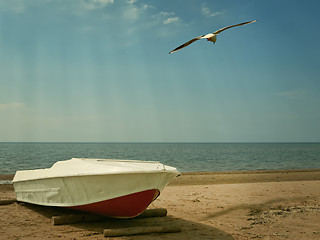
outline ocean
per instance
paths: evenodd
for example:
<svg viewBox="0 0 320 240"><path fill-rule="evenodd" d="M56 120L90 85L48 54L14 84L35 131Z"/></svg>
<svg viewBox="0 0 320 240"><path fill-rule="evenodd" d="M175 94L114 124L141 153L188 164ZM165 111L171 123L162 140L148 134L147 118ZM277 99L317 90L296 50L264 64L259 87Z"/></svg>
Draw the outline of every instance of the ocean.
<svg viewBox="0 0 320 240"><path fill-rule="evenodd" d="M305 169L320 169L320 143L0 143L0 174L14 174L17 170L21 170L43 168L47 168L57 161L66 160L73 158L97 158L128 159L154 161L160 161L161 163L175 167L182 172L207 171L230 171L253 170Z"/></svg>

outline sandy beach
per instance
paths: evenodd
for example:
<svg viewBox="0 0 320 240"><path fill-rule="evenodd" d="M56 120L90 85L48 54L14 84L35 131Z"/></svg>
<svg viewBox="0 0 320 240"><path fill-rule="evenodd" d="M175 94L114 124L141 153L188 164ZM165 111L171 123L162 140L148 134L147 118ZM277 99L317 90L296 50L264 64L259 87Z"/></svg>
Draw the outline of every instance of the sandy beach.
<svg viewBox="0 0 320 240"><path fill-rule="evenodd" d="M159 225L179 225L183 230L179 233L168 233L109 238L110 239L217 239L225 240L238 239L320 239L320 168L315 170L261 171L239 172L216 172L184 173L165 188L159 198L151 204L149 208L165 208L169 211L167 217L157 218L107 221L88 223L82 223L54 226L51 221L51 216L60 215L66 210L58 210L54 208L36 206L23 203L14 203L7 205L0 205L0 239L106 239L102 233L104 228L113 227ZM0 199L8 199L16 197L11 184L0 185ZM10 180L13 176L0 176L1 180Z"/></svg>

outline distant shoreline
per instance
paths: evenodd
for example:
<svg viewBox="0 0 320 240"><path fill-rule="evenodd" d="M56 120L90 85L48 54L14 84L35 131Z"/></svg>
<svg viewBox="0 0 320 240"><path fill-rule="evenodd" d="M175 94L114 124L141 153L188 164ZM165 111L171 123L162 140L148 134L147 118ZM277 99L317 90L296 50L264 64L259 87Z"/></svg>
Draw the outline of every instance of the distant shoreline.
<svg viewBox="0 0 320 240"><path fill-rule="evenodd" d="M220 184L243 183L266 182L296 181L303 181L320 180L320 169L290 169L288 170L263 170L241 171L233 171L211 172L182 172L180 176L171 182L169 185L201 185ZM3 174L4 175L0 175L0 180L12 180L14 176L12 173L7 175Z"/></svg>
<svg viewBox="0 0 320 240"><path fill-rule="evenodd" d="M51 141L45 142L46 141L40 142L34 141L19 142L11 141L5 142L7 141L0 141L0 145L2 143L24 143L28 144L29 143L50 144L66 144L64 143L71 144L78 144L76 143L83 144L133 144L320 144L320 142L314 142L310 141L302 142L296 141L298 142L292 142L288 141L280 142L275 141L275 142L270 141L266 142L215 142L191 142L193 141L187 142L180 141L176 142L156 142L158 141L152 142L102 142L83 142L69 141L71 142L65 141L55 141L49 142Z"/></svg>
<svg viewBox="0 0 320 240"><path fill-rule="evenodd" d="M268 182L298 181L307 181L320 180L320 169L296 169L290 170L264 170L242 171L235 171L213 172L185 172L180 174L182 175L170 183L170 185L199 185L222 184L249 183Z"/></svg>

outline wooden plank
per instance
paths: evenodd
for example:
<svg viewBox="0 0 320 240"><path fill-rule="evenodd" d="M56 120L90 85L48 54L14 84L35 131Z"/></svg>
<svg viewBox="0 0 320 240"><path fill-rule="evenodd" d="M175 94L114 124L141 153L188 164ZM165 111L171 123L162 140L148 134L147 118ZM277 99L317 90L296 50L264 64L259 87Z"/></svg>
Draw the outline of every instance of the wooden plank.
<svg viewBox="0 0 320 240"><path fill-rule="evenodd" d="M98 215L88 214L72 214L74 215L70 215L54 216L52 217L52 221L53 225L63 225L76 223L85 222L89 222L102 221L106 219L106 217Z"/></svg>
<svg viewBox="0 0 320 240"><path fill-rule="evenodd" d="M74 215L70 215L54 216L52 217L52 221L53 225L61 225L77 223L84 222L89 222L102 221L110 219L110 218L99 215L89 214L72 214ZM142 218L159 217L163 217L167 215L167 210L163 208L159 208L155 209L148 209L138 216L135 218Z"/></svg>
<svg viewBox="0 0 320 240"><path fill-rule="evenodd" d="M0 200L0 205L8 205L13 203L16 202L16 199L2 199L4 200Z"/></svg>
<svg viewBox="0 0 320 240"><path fill-rule="evenodd" d="M162 217L167 216L167 209L163 208L158 208L154 209L149 209L145 210L142 214L139 215L135 218L143 218L158 217Z"/></svg>
<svg viewBox="0 0 320 240"><path fill-rule="evenodd" d="M139 235L157 233L168 233L181 232L181 226L167 225L165 226L154 226L134 227L125 228L111 229L104 229L104 233L103 231L105 237L117 237L124 236Z"/></svg>

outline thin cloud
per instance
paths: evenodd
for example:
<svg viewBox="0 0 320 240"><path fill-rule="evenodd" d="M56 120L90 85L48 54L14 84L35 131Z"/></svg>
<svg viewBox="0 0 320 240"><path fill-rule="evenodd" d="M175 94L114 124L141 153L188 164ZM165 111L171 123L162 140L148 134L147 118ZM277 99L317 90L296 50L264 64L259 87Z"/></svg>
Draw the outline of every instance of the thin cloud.
<svg viewBox="0 0 320 240"><path fill-rule="evenodd" d="M137 20L143 16L148 9L153 8L153 7L147 4L138 5L134 3L136 2L134 1L129 1L127 6L123 14L123 15L126 19L133 20Z"/></svg>
<svg viewBox="0 0 320 240"><path fill-rule="evenodd" d="M137 2L137 0L127 0L128 5L129 4L133 4Z"/></svg>
<svg viewBox="0 0 320 240"><path fill-rule="evenodd" d="M161 11L153 14L150 19L151 21L148 22L148 27L153 27L155 35L158 37L164 38L171 37L175 34L180 31L182 26L187 26L179 16L174 12Z"/></svg>
<svg viewBox="0 0 320 240"><path fill-rule="evenodd" d="M225 12L226 11L221 11L211 12L211 10L204 4L203 3L201 10L202 15L206 16L207 17L215 17L219 15L223 15Z"/></svg>
<svg viewBox="0 0 320 240"><path fill-rule="evenodd" d="M67 11L73 13L79 14L83 11L89 11L98 9L103 8L110 4L114 4L114 0L72 0L66 1L56 0L57 1L48 0L0 0L0 11L9 12L21 13L26 11L29 9L39 8L44 6L49 3L51 8L54 8Z"/></svg>
<svg viewBox="0 0 320 240"><path fill-rule="evenodd" d="M166 25L167 24L177 23L181 22L181 18L177 16L176 17L174 12L168 12L162 11L160 12L156 15L155 16L156 19L158 19L158 21Z"/></svg>
<svg viewBox="0 0 320 240"><path fill-rule="evenodd" d="M24 0L9 0L11 1L5 0L0 0L0 11L4 12L8 12L21 13L25 11L28 5L32 5L30 3ZM34 4L36 3L31 3Z"/></svg>
<svg viewBox="0 0 320 240"><path fill-rule="evenodd" d="M0 111L15 110L27 109L26 108L26 107L24 103L19 103L20 102L16 103L10 103L0 104Z"/></svg>
<svg viewBox="0 0 320 240"><path fill-rule="evenodd" d="M167 24L176 23L180 21L180 18L178 17L170 17L166 19L162 22L165 24Z"/></svg>
<svg viewBox="0 0 320 240"><path fill-rule="evenodd" d="M114 2L114 0L91 0L87 1L82 1L82 6L87 10L93 10L101 8L103 8L107 5L109 4L113 4Z"/></svg>
<svg viewBox="0 0 320 240"><path fill-rule="evenodd" d="M282 97L293 98L300 97L306 94L306 91L304 90L298 89L293 90L285 91L277 93L277 95Z"/></svg>

